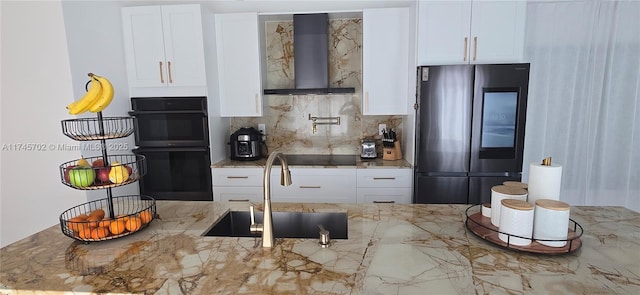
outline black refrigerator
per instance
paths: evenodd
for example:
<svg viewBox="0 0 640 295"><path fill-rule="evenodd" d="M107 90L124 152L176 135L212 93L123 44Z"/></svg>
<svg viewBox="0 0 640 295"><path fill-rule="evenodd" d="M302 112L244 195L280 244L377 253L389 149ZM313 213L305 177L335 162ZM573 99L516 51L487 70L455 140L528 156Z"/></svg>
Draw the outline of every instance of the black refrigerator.
<svg viewBox="0 0 640 295"><path fill-rule="evenodd" d="M507 181L520 181L521 177L529 75L529 63L515 64L456 65L438 66L422 66L417 68L418 104L416 119L416 143L414 191L414 203L467 204L479 204L491 201L491 187Z"/></svg>

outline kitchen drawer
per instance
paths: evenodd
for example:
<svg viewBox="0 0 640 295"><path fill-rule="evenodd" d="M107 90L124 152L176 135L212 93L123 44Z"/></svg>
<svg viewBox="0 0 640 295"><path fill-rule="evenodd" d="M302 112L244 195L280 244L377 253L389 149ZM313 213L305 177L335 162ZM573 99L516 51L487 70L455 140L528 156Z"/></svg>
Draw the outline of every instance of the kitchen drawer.
<svg viewBox="0 0 640 295"><path fill-rule="evenodd" d="M213 188L214 201L225 201L248 202L263 202L263 191L262 187L232 187L218 186Z"/></svg>
<svg viewBox="0 0 640 295"><path fill-rule="evenodd" d="M358 169L357 174L357 188L411 188L413 174L411 169Z"/></svg>
<svg viewBox="0 0 640 295"><path fill-rule="evenodd" d="M323 203L356 203L356 187L355 183L356 175L356 169L310 168L291 168L292 185L285 187L279 185L280 171L275 169L272 172L271 194L273 202L300 202Z"/></svg>
<svg viewBox="0 0 640 295"><path fill-rule="evenodd" d="M212 173L213 175L213 184L215 189L219 186L244 187L262 187L263 183L263 168L214 168Z"/></svg>
<svg viewBox="0 0 640 295"><path fill-rule="evenodd" d="M410 187L406 188L357 188L357 203L389 203L408 204L412 204L412 191Z"/></svg>

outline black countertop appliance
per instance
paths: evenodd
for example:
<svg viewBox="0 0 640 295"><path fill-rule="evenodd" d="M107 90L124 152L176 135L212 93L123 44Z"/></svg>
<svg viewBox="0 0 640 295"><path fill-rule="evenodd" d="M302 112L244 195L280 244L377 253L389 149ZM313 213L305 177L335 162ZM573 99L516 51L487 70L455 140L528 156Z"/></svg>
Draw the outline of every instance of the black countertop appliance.
<svg viewBox="0 0 640 295"><path fill-rule="evenodd" d="M242 127L230 136L231 156L231 160L235 160L248 161L257 160L262 158L262 134L256 129L252 127Z"/></svg>

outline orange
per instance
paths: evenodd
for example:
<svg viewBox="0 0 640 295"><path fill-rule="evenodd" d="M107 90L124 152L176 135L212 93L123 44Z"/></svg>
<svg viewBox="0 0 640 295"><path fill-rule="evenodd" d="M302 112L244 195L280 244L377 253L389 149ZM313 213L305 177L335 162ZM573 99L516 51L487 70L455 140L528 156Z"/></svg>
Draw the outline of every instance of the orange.
<svg viewBox="0 0 640 295"><path fill-rule="evenodd" d="M85 214L79 214L81 215L77 215L77 216L73 218L77 218L81 220L85 220L88 219L89 216Z"/></svg>
<svg viewBox="0 0 640 295"><path fill-rule="evenodd" d="M86 222L84 221L87 220L82 218L82 217L72 217L67 224L68 228L75 232L79 232L82 229L87 226Z"/></svg>
<svg viewBox="0 0 640 295"><path fill-rule="evenodd" d="M140 218L136 217L131 217L125 224L126 229L131 232L137 231L142 226L142 222Z"/></svg>
<svg viewBox="0 0 640 295"><path fill-rule="evenodd" d="M117 217L118 219L122 219L125 222L129 220L130 216L128 215L127 215L121 214L123 215L118 215Z"/></svg>
<svg viewBox="0 0 640 295"><path fill-rule="evenodd" d="M150 210L146 210L141 212L140 211L139 217L143 224L146 224L150 222L153 218L152 212Z"/></svg>
<svg viewBox="0 0 640 295"><path fill-rule="evenodd" d="M107 228L101 227L96 227L98 228L94 228L91 232L91 238L94 239L99 239L106 238L108 235L109 237L109 231Z"/></svg>
<svg viewBox="0 0 640 295"><path fill-rule="evenodd" d="M78 232L77 236L81 239L91 239L91 237L92 229L87 227L88 228L83 228L82 230Z"/></svg>
<svg viewBox="0 0 640 295"><path fill-rule="evenodd" d="M94 215L90 215L88 219L87 218L88 226L94 228L99 226L99 222L100 222L102 218L98 216Z"/></svg>
<svg viewBox="0 0 640 295"><path fill-rule="evenodd" d="M122 219L119 218L114 221L111 222L109 226L110 231L113 235L117 235L122 233L124 232L126 228L125 223Z"/></svg>
<svg viewBox="0 0 640 295"><path fill-rule="evenodd" d="M100 217L99 218L99 220L104 218L105 214L105 211L101 209L97 209L91 212L90 211L89 217L96 216Z"/></svg>
<svg viewBox="0 0 640 295"><path fill-rule="evenodd" d="M112 222L112 220L108 218L106 219L102 219L104 220L99 221L98 226L100 227L104 227L109 228L109 227Z"/></svg>

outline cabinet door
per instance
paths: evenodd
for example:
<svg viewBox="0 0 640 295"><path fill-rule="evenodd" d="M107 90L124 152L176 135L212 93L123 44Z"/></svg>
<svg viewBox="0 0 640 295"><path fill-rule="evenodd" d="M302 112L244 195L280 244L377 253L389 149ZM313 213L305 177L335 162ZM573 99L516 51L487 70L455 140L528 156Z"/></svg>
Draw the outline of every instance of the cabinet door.
<svg viewBox="0 0 640 295"><path fill-rule="evenodd" d="M469 50L471 41L469 37L471 17L471 1L419 1L418 6L418 65L460 64L469 63Z"/></svg>
<svg viewBox="0 0 640 295"><path fill-rule="evenodd" d="M526 1L474 1L472 8L473 13L471 20L471 50L472 54L471 59L471 63L514 62L520 62L523 56L524 36L526 12Z"/></svg>
<svg viewBox="0 0 640 295"><path fill-rule="evenodd" d="M124 42L127 73L130 87L157 87L166 85L166 71L164 46L162 24L161 6L145 6L143 7L128 7L122 8Z"/></svg>
<svg viewBox="0 0 640 295"><path fill-rule="evenodd" d="M408 103L409 73L413 71L409 65L409 8L385 8L383 9L364 9L363 14L363 95L362 110L364 115L385 115L408 114Z"/></svg>
<svg viewBox="0 0 640 295"><path fill-rule="evenodd" d="M219 14L215 15L216 25L216 40L220 103L220 112L222 116L262 116L262 88L261 81L258 18L257 13L239 13L237 14Z"/></svg>
<svg viewBox="0 0 640 295"><path fill-rule="evenodd" d="M169 86L206 86L204 52L202 26L201 13L199 5L171 5L169 6L161 6L162 16L162 23L164 42L166 64L163 70L166 72L166 80Z"/></svg>

